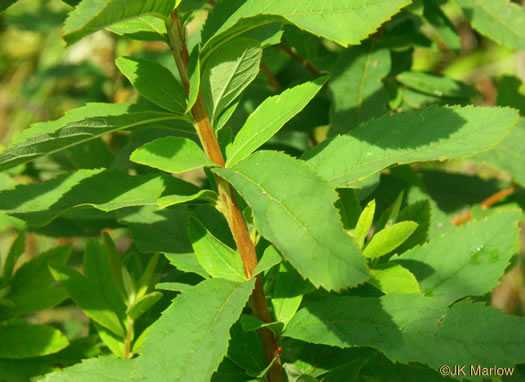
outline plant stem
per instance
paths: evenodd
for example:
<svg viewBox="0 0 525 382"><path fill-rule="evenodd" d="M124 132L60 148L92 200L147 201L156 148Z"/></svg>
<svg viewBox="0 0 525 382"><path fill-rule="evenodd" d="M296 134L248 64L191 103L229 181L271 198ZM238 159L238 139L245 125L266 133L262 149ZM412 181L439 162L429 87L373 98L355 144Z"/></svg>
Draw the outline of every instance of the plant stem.
<svg viewBox="0 0 525 382"><path fill-rule="evenodd" d="M219 193L223 213L228 223L244 266L244 271L247 278L251 280L257 261L254 244L251 239L245 222L237 202L232 186L220 177L215 176ZM225 167L224 158L208 116L200 90L191 112L196 122L195 127L201 143L207 156L218 166ZM175 9L171 15L171 24L167 25L169 42L181 79L188 95L189 93L189 80L187 70L189 62L189 56L185 40L185 33L180 22L177 11ZM260 331L266 362L270 363L276 358L268 374L268 381L273 382L281 382L283 379L280 359L278 355L278 345L271 331L263 327ZM265 323L273 322L264 294L262 281L258 275L255 284L255 288L251 298L252 306L255 316Z"/></svg>
<svg viewBox="0 0 525 382"><path fill-rule="evenodd" d="M126 333L125 344L125 349L123 359L127 360L131 358L131 346L133 330L133 322L132 320L128 318L127 335Z"/></svg>
<svg viewBox="0 0 525 382"><path fill-rule="evenodd" d="M321 77L322 73L314 66L308 61L297 53L297 51L281 41L280 46L283 51L289 55L298 62L306 69L311 72L311 73L317 77Z"/></svg>

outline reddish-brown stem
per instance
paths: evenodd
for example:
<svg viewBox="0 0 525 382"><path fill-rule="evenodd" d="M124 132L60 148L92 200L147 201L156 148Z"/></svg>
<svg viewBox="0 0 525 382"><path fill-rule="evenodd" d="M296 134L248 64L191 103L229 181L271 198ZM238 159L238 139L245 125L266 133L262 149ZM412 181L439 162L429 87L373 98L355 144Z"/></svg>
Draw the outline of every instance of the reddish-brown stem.
<svg viewBox="0 0 525 382"><path fill-rule="evenodd" d="M510 187L502 190L492 195L483 201L480 205L483 210L485 210L489 208L506 197L512 194L517 190L515 186ZM469 221L472 217L471 211L468 211L453 220L452 223L457 226L461 225Z"/></svg>
<svg viewBox="0 0 525 382"><path fill-rule="evenodd" d="M233 236L243 264L246 277L251 279L257 263L255 248L250 236L245 222L236 200L235 194L231 185L221 178L215 176L219 193L222 211L227 221ZM200 90L191 111L195 122L195 127L201 143L207 155L217 166L224 167L224 158L208 116ZM185 40L185 33L180 23L176 9L171 15L172 25L168 25L168 34L170 46L182 81L188 95L190 86L187 70L189 62L189 56ZM269 363L276 358L268 373L268 381L273 382L282 382L283 378L281 364L277 349L279 348L271 330L264 328L259 331L264 349L265 359ZM273 322L264 294L262 281L258 275L251 299L252 306L255 316L265 323Z"/></svg>
<svg viewBox="0 0 525 382"><path fill-rule="evenodd" d="M300 55L299 55L295 49L290 47L282 41L280 44L281 49L304 67L314 75L317 77L321 77L322 73L314 66Z"/></svg>
<svg viewBox="0 0 525 382"><path fill-rule="evenodd" d="M280 84L268 67L262 62L261 61L260 66L261 72L266 76L270 84L275 90L279 90L281 89L281 85Z"/></svg>

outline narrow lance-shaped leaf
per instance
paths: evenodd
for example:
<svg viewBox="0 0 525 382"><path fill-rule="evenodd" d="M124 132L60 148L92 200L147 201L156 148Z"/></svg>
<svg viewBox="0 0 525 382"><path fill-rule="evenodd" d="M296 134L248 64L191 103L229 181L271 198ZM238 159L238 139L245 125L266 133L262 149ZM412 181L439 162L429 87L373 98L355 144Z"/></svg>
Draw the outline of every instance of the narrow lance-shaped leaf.
<svg viewBox="0 0 525 382"><path fill-rule="evenodd" d="M508 0L456 0L456 2L462 9L466 17L477 31L491 39L497 42L512 48L521 49L525 49L525 9L519 5Z"/></svg>
<svg viewBox="0 0 525 382"><path fill-rule="evenodd" d="M219 240L210 233L206 229L202 224L195 219L190 219L188 223L188 232L196 256L200 264L207 273L213 277L221 278L233 281L240 282L245 280L243 265L242 261L238 253Z"/></svg>
<svg viewBox="0 0 525 382"><path fill-rule="evenodd" d="M130 380L142 380L140 375L145 376L150 380L156 380L185 381L189 380L202 381L209 380L213 372L217 369L227 350L230 328L238 319L254 287L254 279L241 284L221 279L208 279L189 289L177 297L172 304L152 326L142 347L141 355L138 359L135 374L139 376ZM158 349L164 349L159 354Z"/></svg>
<svg viewBox="0 0 525 382"><path fill-rule="evenodd" d="M11 246L8 253L3 267L1 277L6 281L11 278L16 263L20 256L24 253L25 249L25 235L22 231L17 237Z"/></svg>
<svg viewBox="0 0 525 382"><path fill-rule="evenodd" d="M170 15L175 5L173 0L129 0L125 2L117 0L83 0L69 15L65 23L63 31L63 38L69 44L75 43L83 37L105 27L112 25L112 24L143 15L154 15L164 18Z"/></svg>
<svg viewBox="0 0 525 382"><path fill-rule="evenodd" d="M354 233L355 238L359 248L362 248L365 240L367 237L369 232L372 225L375 212L375 206L376 208L375 200L371 200L363 210L360 215L355 228Z"/></svg>
<svg viewBox="0 0 525 382"><path fill-rule="evenodd" d="M376 233L372 238L363 251L363 256L370 258L376 258L384 255L396 249L400 245L407 240L416 229L418 225L416 222L406 221L395 224Z"/></svg>
<svg viewBox="0 0 525 382"><path fill-rule="evenodd" d="M430 296L438 296L445 300L450 302L466 296L485 294L498 285L498 281L517 249L518 239L518 231L517 222L520 216L519 211L512 210L496 213L482 220L469 223L465 226L457 228L432 240L428 243L420 247L416 247L400 256L390 259L407 268L419 279L422 292Z"/></svg>
<svg viewBox="0 0 525 382"><path fill-rule="evenodd" d="M186 97L182 87L169 70L160 64L149 60L127 57L119 57L116 61L117 66L124 76L126 76L140 94L150 101L163 108L176 114L183 115L186 111Z"/></svg>
<svg viewBox="0 0 525 382"><path fill-rule="evenodd" d="M30 129L25 130L15 138L7 149L0 153L0 171L31 161L39 157L63 151L75 146L98 138L103 135L137 127L146 126L154 124L158 127L188 131L192 127L184 121L184 117L159 109L157 110L139 105L93 103L70 111L61 118L55 121L34 124Z"/></svg>
<svg viewBox="0 0 525 382"><path fill-rule="evenodd" d="M258 0L247 0L225 21L218 26L205 27L203 35L205 40L215 34L215 39L210 40L207 44L212 50L217 40L234 37L243 31L249 30L273 22L285 22L293 24L300 28L318 36L326 38L344 46L358 43L369 35L375 32L379 26L389 19L403 7L410 4L410 0L394 0L386 2L375 0L361 0L357 1L339 0L314 1L304 0L271 0L262 2Z"/></svg>
<svg viewBox="0 0 525 382"><path fill-rule="evenodd" d="M465 98L467 99L478 95L477 91L471 86L454 80L450 78L429 73L412 71L405 71L396 76L397 81L408 87L423 93L440 97L447 97L460 99Z"/></svg>
<svg viewBox="0 0 525 382"><path fill-rule="evenodd" d="M105 212L112 211L125 207L147 205L156 205L159 198L165 195L192 195L199 192L198 187L177 178L166 175L157 175L131 176L118 170L80 170L75 173L63 175L39 184L21 185L12 190L0 191L0 210L24 220L33 225L43 225L47 224L71 208L83 206L90 206Z"/></svg>
<svg viewBox="0 0 525 382"><path fill-rule="evenodd" d="M227 108L232 105L242 92L255 78L259 71L259 67L262 54L262 50L258 41L251 39L239 38L232 44L226 45L217 51L207 60L203 66L201 80L201 89L208 113L212 121L216 121ZM215 126L216 130L222 126Z"/></svg>
<svg viewBox="0 0 525 382"><path fill-rule="evenodd" d="M127 20L113 24L105 29L122 36L135 40L146 41L159 41L168 42L166 26L164 20L158 17L147 15Z"/></svg>
<svg viewBox="0 0 525 382"><path fill-rule="evenodd" d="M245 158L262 145L276 133L292 118L302 110L319 91L327 80L327 77L322 77L313 81L302 84L290 89L286 90L279 95L268 98L249 116L245 124L237 134L231 147L228 152L227 166L231 166Z"/></svg>
<svg viewBox="0 0 525 382"><path fill-rule="evenodd" d="M428 297L418 294L391 294L378 298L346 297L333 297L301 309L290 322L284 335L308 342L340 347L369 346L379 350L394 362L418 362L426 364L437 370L443 365L466 365L469 370L471 365L475 367L508 367L525 361L525 318L507 315L500 311L482 304L458 303L447 311L447 303L440 298Z"/></svg>
<svg viewBox="0 0 525 382"><path fill-rule="evenodd" d="M253 211L256 226L263 236L273 243L286 260L290 261L303 277L308 278L316 286L321 286L328 290L338 290L357 285L368 278L364 259L353 240L344 230L334 204L337 199L337 193L324 179L320 177L305 163L277 152L258 151L229 169L213 169L217 174L230 182L250 205Z"/></svg>
<svg viewBox="0 0 525 382"><path fill-rule="evenodd" d="M132 153L130 160L137 163L172 173L182 173L196 168L200 168L204 166L212 166L213 162L209 159L201 148L193 141L186 138L171 136L157 139L142 146Z"/></svg>
<svg viewBox="0 0 525 382"><path fill-rule="evenodd" d="M511 132L519 118L517 112L509 108L470 107L432 107L418 111L388 115L365 123L353 131L322 143L304 155L309 164L315 167L321 175L337 186L349 186L393 164L403 164L421 161L440 160L463 157L489 149Z"/></svg>

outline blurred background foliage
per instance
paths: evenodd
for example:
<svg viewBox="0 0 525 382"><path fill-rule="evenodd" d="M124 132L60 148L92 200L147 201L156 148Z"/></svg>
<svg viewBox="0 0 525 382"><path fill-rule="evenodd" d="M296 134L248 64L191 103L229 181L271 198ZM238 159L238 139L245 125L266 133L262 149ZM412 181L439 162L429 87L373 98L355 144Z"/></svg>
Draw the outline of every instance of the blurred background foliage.
<svg viewBox="0 0 525 382"><path fill-rule="evenodd" d="M67 49L60 36L61 27L71 6L60 0L21 0L0 15L0 147L6 147L15 136L35 122L58 119L67 111L90 102L143 102L114 65L114 60L123 55L156 59L178 76L170 53L163 42L133 41L105 31L94 33ZM384 27L385 35L380 31L367 42L391 48L391 70L382 80L388 109L397 111L419 108L429 104L472 103L479 105L506 105L518 108L525 115L525 52L507 48L483 37L472 29L459 8L452 1L437 1L446 16L442 21L424 19L422 1L415 1L408 12L401 13ZM495 205L517 205L525 209L525 180L514 173L525 172L525 141L512 164L518 169L511 175L506 169L487 165L483 157L448 162L404 166L383 172L380 184L377 178L369 179L358 195L363 202L376 198L380 212L390 206L403 190L407 199L417 200L417 190L410 186L416 167L427 191L435 201L442 226L461 223L471 216L478 217L486 213L487 198L511 188L510 194L496 200ZM234 130L239 128L246 117L264 98L314 75L313 70L332 73L338 64L334 59L342 49L329 42L320 40L291 27L284 27L283 43L265 48L261 73L247 90L229 125ZM42 181L63 172L84 168L129 168L128 155L140 142L131 142L128 133L120 133L8 171L0 176L0 190L18 184ZM329 96L318 98L269 142L269 146L297 155L326 137L329 120ZM492 304L510 313L525 314L525 283L524 279L525 227L522 222L522 250L492 295ZM69 242L73 244L72 262L79 264L86 239L65 234L53 232L52 226L45 232L27 232L26 251L18 265L57 245ZM87 322L79 310L68 302L53 309L37 313L29 318L32 323L57 323L70 339L88 333ZM426 82L406 74L409 70L440 74L465 84L457 93L444 94L428 91ZM24 222L0 214L0 264L4 260L19 230L24 230ZM192 15L188 27L190 47L195 42L210 5L202 1L193 1L204 6ZM121 253L127 251L131 243L124 228L104 227L113 237ZM149 141L156 131L133 135L135 139ZM85 234L100 237L100 226ZM200 182L204 174L193 174L192 182ZM145 168L134 168L129 171L145 172Z"/></svg>

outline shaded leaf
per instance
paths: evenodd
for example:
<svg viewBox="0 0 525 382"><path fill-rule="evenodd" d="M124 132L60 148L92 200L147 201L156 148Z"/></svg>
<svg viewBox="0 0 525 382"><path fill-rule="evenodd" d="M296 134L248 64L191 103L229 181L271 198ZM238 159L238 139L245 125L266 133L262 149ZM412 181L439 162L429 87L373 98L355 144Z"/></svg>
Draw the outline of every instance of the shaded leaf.
<svg viewBox="0 0 525 382"><path fill-rule="evenodd" d="M102 294L98 286L78 272L70 268L62 266L55 265L50 267L53 277L63 285L66 289L75 303L86 315L118 336L124 339L125 335L123 326L117 314L113 311L114 307L111 305L109 300Z"/></svg>
<svg viewBox="0 0 525 382"><path fill-rule="evenodd" d="M398 219L400 221L406 221L408 220L413 221L419 225L411 236L397 248L398 253L402 253L418 245L422 245L426 242L430 225L431 211L431 207L428 200L421 200L404 208L400 213Z"/></svg>
<svg viewBox="0 0 525 382"><path fill-rule="evenodd" d="M60 303L67 298L67 293L64 288L54 285L54 280L47 266L53 264L61 265L66 264L70 256L72 248L70 244L59 246L38 255L22 265L15 273L8 284L10 291L5 297L11 301L15 305L11 307L0 307L0 320L31 313L50 308Z"/></svg>
<svg viewBox="0 0 525 382"><path fill-rule="evenodd" d="M56 153L72 147L98 138L103 135L127 129L155 124L156 126L187 131L193 131L191 126L181 124L183 117L160 109L156 110L148 106L123 104L90 103L86 106L72 110L56 121L36 123L15 137L9 147L0 154L0 171L31 161L39 157Z"/></svg>
<svg viewBox="0 0 525 382"><path fill-rule="evenodd" d="M0 337L2 340L2 345L0 348L0 358L15 359L27 358L47 355L55 353L63 349L69 345L67 338L59 331L49 326L37 325L33 325L25 324L14 324L0 325Z"/></svg>
<svg viewBox="0 0 525 382"><path fill-rule="evenodd" d="M379 350L394 362L421 362L437 370L443 365L471 365L485 367L507 367L525 361L525 355L522 350L525 343L525 319L521 317L505 315L500 311L482 304L457 303L448 311L446 302L438 298L428 297L418 294L391 294L379 298L347 297L332 297L321 302L312 304L300 310L289 324L284 335L305 341L339 347L368 346Z"/></svg>
<svg viewBox="0 0 525 382"><path fill-rule="evenodd" d="M321 175L337 186L349 186L393 164L402 164L420 161L439 160L462 157L486 150L508 135L515 125L518 117L516 111L508 108L469 107L433 107L417 111L388 115L365 123L356 129L346 134L324 142L304 155L310 165L314 166Z"/></svg>
<svg viewBox="0 0 525 382"><path fill-rule="evenodd" d="M128 381L132 374L136 359L128 360L117 359L109 357L103 358L95 358L84 360L80 363L65 369L50 374L45 377L44 382L92 382L95 380L98 382L119 382Z"/></svg>
<svg viewBox="0 0 525 382"><path fill-rule="evenodd" d="M498 281L508 264L512 255L517 251L518 233L517 222L520 216L519 211L511 210L496 213L480 221L475 221L451 231L442 236L435 238L423 246L416 247L400 256L393 257L390 261L395 261L411 271L419 281L422 292L429 296L438 296L449 302L454 301L465 296L485 294L498 285Z"/></svg>
<svg viewBox="0 0 525 382"><path fill-rule="evenodd" d="M375 42L371 41L360 46L348 48L340 57L331 73L332 77L329 86L331 97L333 101L330 111L330 134L333 135L345 133L371 118L378 117L387 112L388 95L381 80L389 74L391 66L390 50L383 48L376 48Z"/></svg>
<svg viewBox="0 0 525 382"><path fill-rule="evenodd" d="M478 95L478 92L471 86L454 80L450 78L430 73L411 71L405 71L396 76L397 81L404 85L417 91L439 97L462 98L470 98Z"/></svg>
<svg viewBox="0 0 525 382"><path fill-rule="evenodd" d="M25 251L25 233L21 232L12 244L7 255L7 256L3 265L2 276L3 281L6 281L10 279L13 273L14 268L18 259Z"/></svg>
<svg viewBox="0 0 525 382"><path fill-rule="evenodd" d="M337 210L334 205L338 195L329 184L304 163L277 152L258 151L229 169L224 168L212 170L220 176L231 182L252 208L257 228L303 276L308 278L316 286L321 286L328 290L337 290L357 285L367 279L367 272L363 257L352 239L343 229Z"/></svg>
<svg viewBox="0 0 525 382"><path fill-rule="evenodd" d="M192 195L199 191L197 187L180 179L165 175L157 175L131 176L121 171L97 169L99 170L80 170L74 173L62 175L39 184L19 185L14 189L0 192L0 210L24 220L33 225L45 225L72 208L89 206L105 212L112 211L125 207L145 205L156 205L158 198L165 195Z"/></svg>

